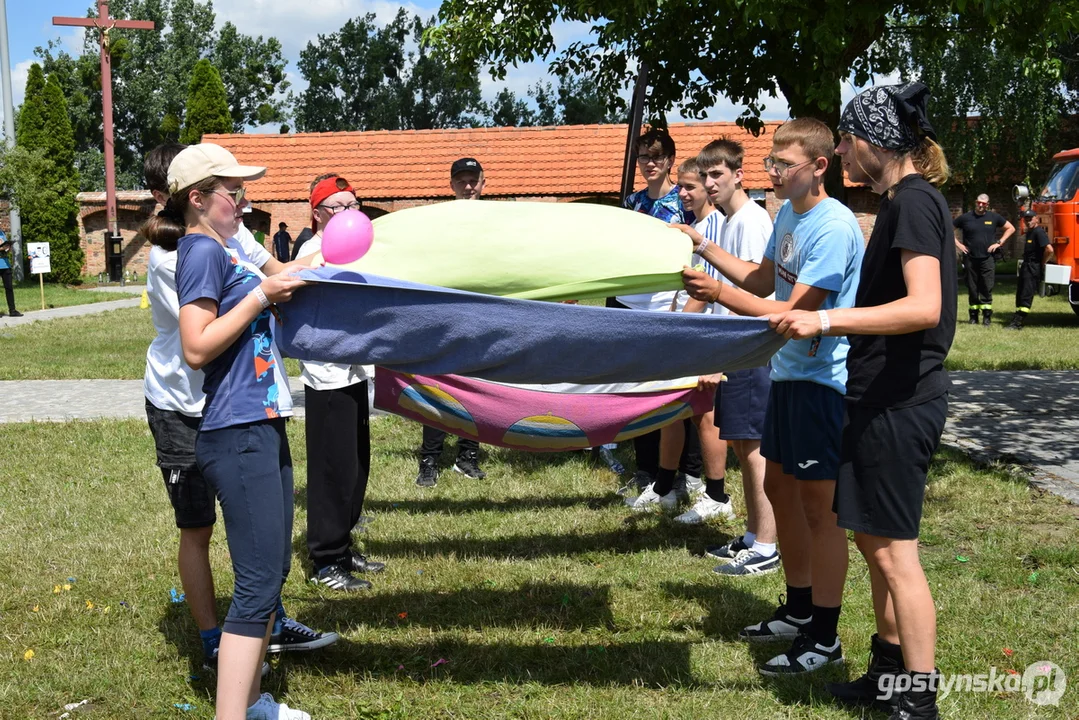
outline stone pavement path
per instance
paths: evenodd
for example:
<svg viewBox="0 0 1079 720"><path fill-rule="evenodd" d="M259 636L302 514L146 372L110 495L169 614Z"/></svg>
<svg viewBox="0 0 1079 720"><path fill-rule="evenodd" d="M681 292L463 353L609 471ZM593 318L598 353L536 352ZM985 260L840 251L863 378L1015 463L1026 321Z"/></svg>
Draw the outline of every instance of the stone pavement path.
<svg viewBox="0 0 1079 720"><path fill-rule="evenodd" d="M113 310L132 307L138 307L141 301L141 297L132 297L132 298L88 304L54 308L44 310L24 311L22 317L15 318L7 316L0 317L0 328L19 326L40 321L102 313ZM138 294L141 295L141 288Z"/></svg>
<svg viewBox="0 0 1079 720"><path fill-rule="evenodd" d="M1079 505L1079 371L1000 371L996 372L951 372L953 385L944 442L955 446L979 460L1001 460L1020 464L1030 473L1032 483L1039 488L1062 496Z"/></svg>
<svg viewBox="0 0 1079 720"><path fill-rule="evenodd" d="M0 423L109 419L145 418L145 400L143 392L143 380L48 380L0 381ZM304 412L304 394L302 385L295 377L290 379L295 415L302 418Z"/></svg>

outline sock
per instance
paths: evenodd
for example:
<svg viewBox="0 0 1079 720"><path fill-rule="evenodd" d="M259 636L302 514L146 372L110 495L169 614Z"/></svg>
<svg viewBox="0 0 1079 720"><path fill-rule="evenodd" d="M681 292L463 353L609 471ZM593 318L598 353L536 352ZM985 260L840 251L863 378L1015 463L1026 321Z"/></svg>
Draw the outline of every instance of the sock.
<svg viewBox="0 0 1079 720"><path fill-rule="evenodd" d="M200 636L203 646L204 655L208 657L212 656L215 649L219 647L222 633L218 626L208 630L200 631Z"/></svg>
<svg viewBox="0 0 1079 720"><path fill-rule="evenodd" d="M836 640L838 623L841 607L824 607L813 604L812 609L812 620L809 627L809 633L816 643L827 646L833 645Z"/></svg>
<svg viewBox="0 0 1079 720"><path fill-rule="evenodd" d="M282 629L284 620L287 618L286 612L280 599L279 598L275 613L275 618L271 635L276 635L280 633Z"/></svg>
<svg viewBox="0 0 1079 720"><path fill-rule="evenodd" d="M812 597L812 590L811 586L803 587L795 587L787 584L786 589L786 605L788 614L792 617L798 619L806 619L811 617L813 612Z"/></svg>
<svg viewBox="0 0 1079 720"><path fill-rule="evenodd" d="M776 553L776 543L763 543L754 540L753 542L746 541L746 544L755 552L759 554L763 557L770 557Z"/></svg>
<svg viewBox="0 0 1079 720"><path fill-rule="evenodd" d="M725 492L725 478L721 477L716 479L705 477L705 494L713 500L722 503L728 502L730 498Z"/></svg>
<svg viewBox="0 0 1079 720"><path fill-rule="evenodd" d="M661 496L665 496L671 492L677 470L664 468L660 467L657 473L652 490Z"/></svg>
<svg viewBox="0 0 1079 720"><path fill-rule="evenodd" d="M754 532L747 531L743 534L742 539L746 545L751 547L755 543L756 535Z"/></svg>

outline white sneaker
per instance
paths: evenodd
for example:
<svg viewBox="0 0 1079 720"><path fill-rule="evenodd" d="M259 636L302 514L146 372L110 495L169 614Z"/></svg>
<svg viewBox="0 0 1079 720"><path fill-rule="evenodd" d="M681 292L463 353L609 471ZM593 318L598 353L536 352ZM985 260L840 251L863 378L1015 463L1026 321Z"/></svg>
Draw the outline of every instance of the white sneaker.
<svg viewBox="0 0 1079 720"><path fill-rule="evenodd" d="M311 720L310 714L299 710L289 708L285 703L277 703L269 693L263 693L255 703L246 710L246 720Z"/></svg>
<svg viewBox="0 0 1079 720"><path fill-rule="evenodd" d="M688 495L692 497L703 492L705 488L705 484L702 478L685 474L685 488Z"/></svg>
<svg viewBox="0 0 1079 720"><path fill-rule="evenodd" d="M655 509L672 510L676 509L678 505L678 500L676 492L673 489L665 495L661 496L654 491L654 483L648 485L638 497L626 500L626 504L633 510L637 512L647 512Z"/></svg>
<svg viewBox="0 0 1079 720"><path fill-rule="evenodd" d="M706 494L701 494L691 508L673 519L677 522L688 524L699 524L709 519L718 517L726 519L734 519L735 515L730 500L723 502L719 502L713 499Z"/></svg>

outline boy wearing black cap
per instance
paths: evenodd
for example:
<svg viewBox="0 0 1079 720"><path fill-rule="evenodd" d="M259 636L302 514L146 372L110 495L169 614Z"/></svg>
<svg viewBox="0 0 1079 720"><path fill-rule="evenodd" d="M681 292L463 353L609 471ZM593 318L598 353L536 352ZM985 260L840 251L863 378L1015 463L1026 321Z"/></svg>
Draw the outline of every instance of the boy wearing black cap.
<svg viewBox="0 0 1079 720"><path fill-rule="evenodd" d="M1011 321L1004 329L1019 330L1023 329L1026 316L1030 312L1034 295L1042 277L1043 268L1054 254L1053 248L1045 231L1040 225L1040 217L1032 210L1026 210L1022 214L1028 226L1023 247L1022 265L1020 266L1016 296L1016 311Z"/></svg>
<svg viewBox="0 0 1079 720"><path fill-rule="evenodd" d="M478 160L470 157L464 157L455 161L451 166L451 186L456 200L479 200L486 183L482 167ZM442 453L447 433L440 429L424 425L419 468L416 484L421 487L433 487L437 482L438 472L438 460ZM474 479L483 479L487 475L479 468L479 443L475 440L458 437L458 457L452 469Z"/></svg>

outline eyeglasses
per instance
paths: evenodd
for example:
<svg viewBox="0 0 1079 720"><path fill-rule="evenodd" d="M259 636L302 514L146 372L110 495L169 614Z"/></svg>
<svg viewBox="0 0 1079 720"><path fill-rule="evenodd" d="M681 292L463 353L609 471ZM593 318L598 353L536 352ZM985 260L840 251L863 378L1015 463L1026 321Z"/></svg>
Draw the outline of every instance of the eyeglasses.
<svg viewBox="0 0 1079 720"><path fill-rule="evenodd" d="M241 187L235 190L215 190L213 194L224 194L229 196L232 200L234 204L238 206L244 200L246 192L246 187Z"/></svg>
<svg viewBox="0 0 1079 720"><path fill-rule="evenodd" d="M988 202L982 202L979 201L975 202L975 205L981 207L986 207L988 206Z"/></svg>
<svg viewBox="0 0 1079 720"><path fill-rule="evenodd" d="M316 207L322 209L333 215L345 210L358 210L361 208L361 204L357 201L344 205L331 205L321 204Z"/></svg>
<svg viewBox="0 0 1079 720"><path fill-rule="evenodd" d="M770 156L766 156L763 160L763 165L766 172L774 172L781 177L785 175L792 169L813 162L813 160L804 161L799 163L788 163L784 161L777 160Z"/></svg>
<svg viewBox="0 0 1079 720"><path fill-rule="evenodd" d="M637 159L638 164L645 166L650 163L658 166L668 159L668 156L664 155L640 155Z"/></svg>

